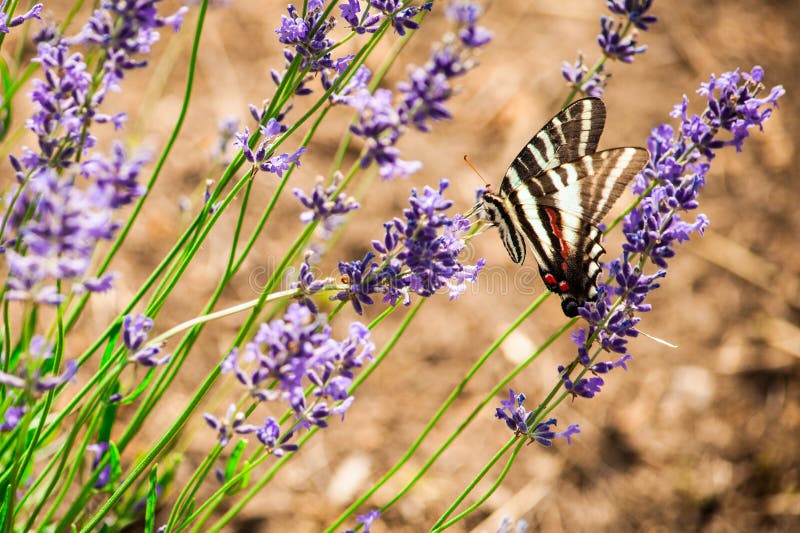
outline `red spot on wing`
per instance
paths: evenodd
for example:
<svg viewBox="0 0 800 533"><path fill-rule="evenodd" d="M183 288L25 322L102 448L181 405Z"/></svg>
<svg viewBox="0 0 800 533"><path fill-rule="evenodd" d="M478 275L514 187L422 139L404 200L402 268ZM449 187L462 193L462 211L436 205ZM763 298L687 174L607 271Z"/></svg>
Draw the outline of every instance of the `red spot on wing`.
<svg viewBox="0 0 800 533"><path fill-rule="evenodd" d="M547 285L551 286L556 284L556 280L554 276L552 274L548 273L543 276L543 279Z"/></svg>
<svg viewBox="0 0 800 533"><path fill-rule="evenodd" d="M559 215L556 210L550 207L544 207L546 213L547 213L552 231L558 240L560 245L560 251L562 258L566 260L568 257L570 252L568 243L564 239L561 233L559 225ZM566 270L566 263L564 263L564 270Z"/></svg>
<svg viewBox="0 0 800 533"><path fill-rule="evenodd" d="M558 287L561 292L565 292L569 291L569 284L565 281L561 281L558 286Z"/></svg>

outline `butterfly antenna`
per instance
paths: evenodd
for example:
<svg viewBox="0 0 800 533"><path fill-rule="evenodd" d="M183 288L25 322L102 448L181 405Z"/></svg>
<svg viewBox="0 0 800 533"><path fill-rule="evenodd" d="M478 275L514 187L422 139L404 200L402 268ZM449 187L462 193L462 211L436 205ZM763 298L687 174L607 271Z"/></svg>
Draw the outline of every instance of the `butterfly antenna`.
<svg viewBox="0 0 800 533"><path fill-rule="evenodd" d="M464 161L483 182L486 186L488 188L490 188L490 185L483 177L471 161L468 155L464 155Z"/></svg>
<svg viewBox="0 0 800 533"><path fill-rule="evenodd" d="M471 161L468 155L464 155L464 161L483 182L487 191L490 189L490 184L486 182L486 181ZM466 218L470 218L477 213L478 213L481 208L481 202L479 201L464 215Z"/></svg>

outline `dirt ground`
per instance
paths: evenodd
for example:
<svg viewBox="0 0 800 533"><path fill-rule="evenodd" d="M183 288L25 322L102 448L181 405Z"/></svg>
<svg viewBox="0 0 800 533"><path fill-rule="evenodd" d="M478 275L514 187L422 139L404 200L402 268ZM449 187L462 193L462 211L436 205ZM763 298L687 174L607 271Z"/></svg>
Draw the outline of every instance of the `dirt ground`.
<svg viewBox="0 0 800 533"><path fill-rule="evenodd" d="M667 120L671 107L713 73L762 64L768 86L783 83L787 93L763 134L756 132L741 154L725 151L714 162L700 208L712 221L705 238L683 245L640 328L678 346L674 349L640 336L631 346L635 358L628 372L614 372L599 397L562 405L555 413L562 427L578 422L583 430L571 446L526 447L502 487L480 509L452 531L495 531L503 516L527 520L534 531L800 531L800 252L796 138L800 133L800 105L795 97L800 79L800 4L794 1L673 1L654 2L659 22L639 37L650 49L632 65L614 64L605 100L609 113L601 146L642 145L651 128ZM537 275L521 290L482 278L477 288L451 303L442 295L426 303L410 330L360 391L346 419L319 434L233 523L229 531L320 531L394 463L473 363L543 289ZM492 1L483 22L495 37L479 58L480 66L459 81L462 88L449 105L455 119L437 124L431 134L407 133L400 146L404 156L422 161L425 168L409 180L373 184L357 216L323 266L362 257L371 239L381 236L383 221L401 213L410 189L448 177L458 209L468 211L480 182L461 160L467 153L485 177L496 184L525 140L555 112L567 93L559 67L582 51L590 62L598 55L595 37L605 2L582 0L558 2ZM283 64L275 33L283 3L238 1L210 11L201 49L197 88L182 136L135 232L115 267L124 274L116 294L95 300L75 343L90 339L137 288L186 220L177 207L184 196L197 203L207 177L217 121L232 114L245 118L247 106L270 96L269 68ZM414 532L425 531L510 435L493 416L498 397L410 493L380 519L372 531ZM165 35L156 47L155 70L134 75L107 104L130 110L132 139L160 149L177 115L192 17L182 36ZM370 508L386 503L501 377L565 322L556 299L551 297L506 343L464 391L442 423L398 476L372 498ZM233 229L232 223L215 232L156 326L163 330L193 315L212 289ZM208 369L219 362L237 325L236 316L212 327L200 340L167 406L137 443L144 446L183 406ZM300 228L297 200L287 194L225 304L253 298L247 274L274 265ZM535 404L556 380L556 366L572 357L574 347L565 337L511 383ZM293 182L307 189L317 174L326 173L348 115L341 113L318 135ZM446 27L440 2L407 49L407 59L420 64ZM476 239L472 252L513 281L518 273L493 231ZM183 441L189 457L178 472L186 476L209 448L212 436L198 415ZM374 333L379 348L386 342L406 312L399 312ZM206 410L223 412L232 388L221 387ZM274 178L262 176L254 194L267 199L275 186ZM389 87L406 75L401 63L388 76ZM337 331L356 316L349 311L338 318ZM620 243L611 238L606 247L613 256ZM382 310L380 304L367 312L367 320ZM474 494L482 494L490 485L485 479Z"/></svg>

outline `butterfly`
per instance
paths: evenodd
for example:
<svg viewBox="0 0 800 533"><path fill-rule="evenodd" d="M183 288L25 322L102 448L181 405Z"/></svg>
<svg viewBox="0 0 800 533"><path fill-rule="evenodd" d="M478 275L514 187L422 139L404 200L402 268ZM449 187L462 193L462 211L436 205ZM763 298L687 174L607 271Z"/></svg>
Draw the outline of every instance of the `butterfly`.
<svg viewBox="0 0 800 533"><path fill-rule="evenodd" d="M552 118L526 145L508 168L497 193L485 192L479 205L487 221L498 228L503 244L514 263L524 263L527 239L547 289L559 295L563 312L568 317L577 316L579 307L597 298L597 279L601 271L598 259L605 251L600 242L602 233L597 226L633 177L641 171L649 160L649 153L645 148L629 147L614 148L597 152L596 148L605 123L606 109L600 98L590 97L575 101Z"/></svg>

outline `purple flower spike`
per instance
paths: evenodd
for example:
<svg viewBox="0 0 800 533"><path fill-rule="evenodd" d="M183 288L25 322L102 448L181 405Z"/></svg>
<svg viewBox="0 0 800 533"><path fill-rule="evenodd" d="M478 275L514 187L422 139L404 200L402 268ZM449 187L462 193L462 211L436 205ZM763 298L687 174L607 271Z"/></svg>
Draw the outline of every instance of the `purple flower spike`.
<svg viewBox="0 0 800 533"><path fill-rule="evenodd" d="M565 431L561 432L552 431L551 427L556 425L557 421L554 417L546 421L539 424L533 430L530 435L531 439L546 447L552 446L554 438L564 438L568 444L571 444L573 435L580 433L579 425L575 424L570 425Z"/></svg>
<svg viewBox="0 0 800 533"><path fill-rule="evenodd" d="M380 509L375 509L363 515L357 515L356 521L364 525L363 533L369 533L371 527L374 522L378 520L381 514Z"/></svg>
<svg viewBox="0 0 800 533"><path fill-rule="evenodd" d="M261 325L254 337L243 349L232 351L222 362L223 373L233 373L253 398L259 401L284 400L297 415L299 427L307 428L311 426L326 427L331 414L342 414L353 401L348 392L356 368L363 366L372 356L374 345L370 342L368 329L360 324L352 324L347 338L340 342L333 339L330 326L326 323L324 315L317 314L304 303L291 303L283 317ZM268 419L264 426L244 425L235 430L239 433L253 433L267 446L280 453L295 450L295 446L286 444L293 434L280 435L275 420ZM209 415L205 419L219 432L224 424ZM311 397L306 397L305 391L311 385Z"/></svg>
<svg viewBox="0 0 800 533"><path fill-rule="evenodd" d="M527 434L528 428L527 421L531 413L524 408L523 404L526 398L524 394L515 395L513 389L509 389L509 400L501 400L501 407L496 408L495 417L505 422L509 429L518 434Z"/></svg>
<svg viewBox="0 0 800 533"><path fill-rule="evenodd" d="M562 380L565 389L574 396L586 398L592 398L599 393L604 382L603 378L597 377L581 378L574 382L569 377L565 370L565 366L559 365L558 372Z"/></svg>
<svg viewBox="0 0 800 533"><path fill-rule="evenodd" d="M160 357L158 357L162 350L161 346L147 345L129 357L130 360L146 367L151 367L160 366L168 363L171 359L171 355L167 355Z"/></svg>
<svg viewBox="0 0 800 533"><path fill-rule="evenodd" d="M307 195L299 188L294 189L293 193L308 210L302 213L300 218L305 224L314 221L324 221L336 216L345 214L360 207L353 197L348 197L344 192L340 192L338 195L334 196L338 188L341 181L341 174L336 173L332 185L326 188L324 187L322 177L318 178L309 196Z"/></svg>
<svg viewBox="0 0 800 533"><path fill-rule="evenodd" d="M53 347L43 336L35 335L31 340L26 355L21 359L17 368L8 373L0 371L0 384L12 389L23 389L34 391L38 394L54 389L72 380L77 372L78 365L76 360L69 360L65 362L62 374L50 374L42 376L43 372L52 372L49 362L53 356Z"/></svg>
<svg viewBox="0 0 800 533"><path fill-rule="evenodd" d="M38 45L35 61L41 64L43 78L33 80L33 89L30 94L34 107L34 113L26 123L26 127L38 137L39 154L29 151L23 159L25 166L30 169L41 166L66 167L71 161L75 151L92 147L96 141L92 135L84 135L84 123L90 119L97 104L90 99L91 76L80 53L70 53L67 43L62 41L54 44L43 42ZM59 146L64 146L64 150L58 150Z"/></svg>
<svg viewBox="0 0 800 533"><path fill-rule="evenodd" d="M284 50L284 56L288 66L299 57L300 69L307 69L312 73L320 73L321 84L326 90L332 86L335 78L343 72L354 56L350 55L339 58L333 58L331 53L337 43L328 36L337 23L334 17L324 18L324 1L308 2L305 16L302 16L294 6L290 4L287 9L288 15L283 15L281 24L275 31L279 41L287 46ZM358 17L359 7L346 5L342 10L345 20L354 22L359 25ZM305 95L313 91L304 84L312 78L306 77L295 90L296 95ZM280 73L273 71L272 77L276 84L281 83L286 72ZM364 27L362 32L368 30Z"/></svg>
<svg viewBox="0 0 800 533"><path fill-rule="evenodd" d="M359 0L348 0L344 3L338 5L342 18L349 23L351 27L357 34L372 33L376 32L379 28L379 24L385 16L381 13L375 13L371 14L367 12L363 12Z"/></svg>
<svg viewBox="0 0 800 533"><path fill-rule="evenodd" d="M182 23L183 15L188 11L188 7L182 7L173 15L166 17L158 16L156 4L162 0L110 0L103 3L101 8L96 10L78 35L71 39L70 43L93 44L107 51L104 68L106 88L114 87L124 76L125 71L146 66L148 62L136 56L149 53L153 44L159 40L160 34L156 29L167 26L178 32Z"/></svg>
<svg viewBox="0 0 800 533"><path fill-rule="evenodd" d="M7 0L3 0L0 3L0 33L10 33L10 28L21 25L24 22L31 19L36 19L41 20L41 12L43 8L43 4L39 3L30 8L26 13L12 18L9 22L6 11Z"/></svg>
<svg viewBox="0 0 800 533"><path fill-rule="evenodd" d="M470 230L470 221L458 215L450 219L444 212L452 206L452 202L444 198L443 193L450 184L446 180L441 180L438 190L426 186L421 194L414 188L409 199L411 207L403 211L405 221L397 218L384 224L385 232L383 240L373 240L373 247L383 256L380 263L373 261L375 254L369 251L361 261L339 262L339 270L348 288L331 298L343 301L350 301L359 315L363 312L362 304L371 305L374 301L370 295L383 294L383 301L393 305L401 301L408 306L410 302L410 292L426 297L431 296L440 289L446 288L452 299L464 292L467 282L475 282L485 261L479 260L476 265L465 265L457 258L465 245L463 236Z"/></svg>
<svg viewBox="0 0 800 533"><path fill-rule="evenodd" d="M54 375L42 377L38 377L35 381L34 389L38 392L43 392L51 390L72 380L78 369L77 361L73 360L68 360L65 365L64 372L60 375Z"/></svg>
<svg viewBox="0 0 800 533"><path fill-rule="evenodd" d="M366 85L371 73L362 66L351 81L330 99L335 103L344 103L359 111L358 123L351 126L352 133L366 141L361 163L364 168L375 162L379 167L379 175L385 179L409 176L421 168L420 162L402 160L396 144L404 131L411 126L423 132L430 131L431 123L452 117L445 104L454 92L449 79L464 74L476 64L471 55L475 49L488 43L491 37L489 32L475 24L481 13L480 9L470 2L461 2L448 9L448 15L459 27L458 39L452 35L445 36L443 43L432 52L430 59L424 66L412 69L409 80L398 84L398 91L403 98L395 107L392 92L386 89L377 89L372 94ZM428 3L419 8L401 8L401 0L374 0L369 3L392 19L395 29L400 33L417 26L409 17L431 7ZM358 26L358 3L351 1L340 6L351 25Z"/></svg>
<svg viewBox="0 0 800 533"><path fill-rule="evenodd" d="M602 73L604 68L601 66L600 70L587 78L589 69L583 62L583 56L579 54L577 61L573 64L566 61L563 62L561 71L564 78L570 86L589 96L599 97L603 95L607 81L608 76Z"/></svg>
<svg viewBox="0 0 800 533"><path fill-rule="evenodd" d="M255 426L247 424L240 425L235 431L239 434L245 434L254 433L259 441L270 450L273 455L277 457L282 457L287 452L297 451L298 445L288 443L288 441L293 435L292 431L281 436L279 423L272 417L268 417L263 426Z"/></svg>
<svg viewBox="0 0 800 533"><path fill-rule="evenodd" d="M605 16L601 18L601 33L597 36L598 43L605 54L610 58L619 60L625 63L631 63L636 55L646 52L647 46L636 46L637 42L632 36L623 37L621 33L622 29L622 23L617 23L612 19Z"/></svg>
<svg viewBox="0 0 800 533"><path fill-rule="evenodd" d="M217 432L217 437L219 445L223 447L227 445L233 432L243 424L244 420L244 414L237 411L235 404L231 404L228 409L224 418L218 418L206 412L203 416L208 425Z"/></svg>
<svg viewBox="0 0 800 533"><path fill-rule="evenodd" d="M0 425L0 433L11 431L17 427L27 409L23 406L21 407L9 407L5 412L3 421Z"/></svg>
<svg viewBox="0 0 800 533"><path fill-rule="evenodd" d="M87 450L93 453L92 464L92 471L96 470L110 446L107 442L99 442L101 443L91 444L86 447ZM111 467L108 463L99 474L94 484L94 488L101 489L107 486L110 480L111 474Z"/></svg>
<svg viewBox="0 0 800 533"><path fill-rule="evenodd" d="M658 21L657 17L648 13L652 6L653 0L607 0L607 8L613 13L624 16L639 29L646 31L649 29L649 25Z"/></svg>
<svg viewBox="0 0 800 533"><path fill-rule="evenodd" d="M126 347L130 351L135 351L139 349L148 338L148 334L154 324L153 320L142 314L136 315L126 315L123 319L123 341Z"/></svg>
<svg viewBox="0 0 800 533"><path fill-rule="evenodd" d="M578 425L572 425L566 430L562 432L556 432L550 429L557 424L555 417L537 424L533 429L529 427L530 420L533 414L524 408L525 394L515 394L513 390L509 388L509 400L501 400L501 407L496 409L496 418L504 421L509 428L517 435L525 435L531 440L548 447L552 445L554 438L565 438L570 445L572 436L580 432Z"/></svg>
<svg viewBox="0 0 800 533"><path fill-rule="evenodd" d="M90 196L94 205L105 206L114 209L127 205L146 193L146 187L137 181L143 166L149 159L149 155L141 154L129 159L124 146L117 141L112 148L111 156L107 159L100 157L94 157L81 164L81 172L93 182L90 191Z"/></svg>
<svg viewBox="0 0 800 533"><path fill-rule="evenodd" d="M300 157L306 152L306 147L302 147L292 154L284 153L278 154L271 157L265 161L260 165L260 169L264 171L276 174L280 179L293 165L300 166Z"/></svg>

